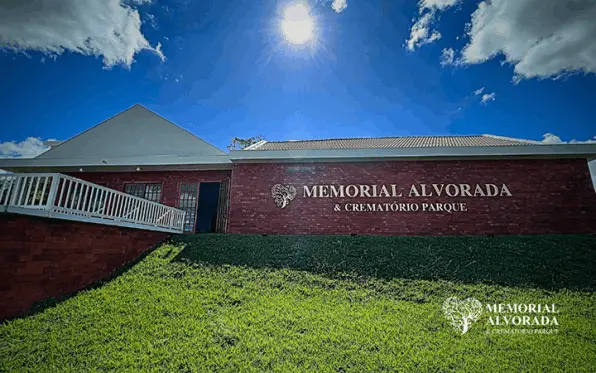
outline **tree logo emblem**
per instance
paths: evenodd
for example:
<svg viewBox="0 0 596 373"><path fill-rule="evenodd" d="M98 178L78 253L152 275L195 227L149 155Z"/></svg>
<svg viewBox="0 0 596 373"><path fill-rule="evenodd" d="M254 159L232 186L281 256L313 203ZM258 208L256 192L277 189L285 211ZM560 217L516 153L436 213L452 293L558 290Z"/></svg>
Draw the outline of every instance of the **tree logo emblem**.
<svg viewBox="0 0 596 373"><path fill-rule="evenodd" d="M482 304L476 298L468 298L464 300L460 300L456 297L449 297L443 304L442 309L446 317L450 322L453 327L463 335L468 331L471 326L473 321L478 321L479 318L482 312Z"/></svg>
<svg viewBox="0 0 596 373"><path fill-rule="evenodd" d="M282 209L288 206L291 201L296 197L297 192L295 186L289 185L275 184L271 189L271 194L274 199L277 206Z"/></svg>

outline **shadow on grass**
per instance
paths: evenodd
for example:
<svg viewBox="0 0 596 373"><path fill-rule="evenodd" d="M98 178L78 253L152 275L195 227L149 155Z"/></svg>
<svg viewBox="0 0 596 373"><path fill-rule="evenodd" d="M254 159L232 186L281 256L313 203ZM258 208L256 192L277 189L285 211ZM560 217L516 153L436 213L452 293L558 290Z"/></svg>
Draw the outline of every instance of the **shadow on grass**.
<svg viewBox="0 0 596 373"><path fill-rule="evenodd" d="M117 277L125 273L145 258L160 246L171 241L171 237L164 241L149 248L135 259L123 265L112 272L105 277L86 286L76 291L60 297L49 297L44 300L36 302L26 311L16 316L4 319L0 319L0 324L9 321L21 318L24 318L35 315L55 306L77 295L81 292L100 288Z"/></svg>
<svg viewBox="0 0 596 373"><path fill-rule="evenodd" d="M331 277L346 273L389 280L395 278L453 281L463 283L480 283L510 286L540 288L548 290L566 289L588 291L596 291L596 235L495 236L491 237L465 236L421 237L343 236L272 236L250 235L179 235L173 239L173 243L181 243L186 246L173 260L209 263L213 265L231 265L258 268L286 268L306 271Z"/></svg>

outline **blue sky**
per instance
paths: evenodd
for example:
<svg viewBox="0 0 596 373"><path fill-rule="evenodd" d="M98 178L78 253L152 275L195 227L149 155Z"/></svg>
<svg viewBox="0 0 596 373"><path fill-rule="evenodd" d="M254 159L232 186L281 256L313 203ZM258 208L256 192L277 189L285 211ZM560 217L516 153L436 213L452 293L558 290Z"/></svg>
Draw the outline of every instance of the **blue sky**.
<svg viewBox="0 0 596 373"><path fill-rule="evenodd" d="M90 24L87 18L107 9L79 8L72 15L50 10L55 24L33 24L11 29L14 42L0 50L1 85L0 146L20 142L29 137L65 140L138 102L224 150L232 137L264 136L268 140L411 135L490 134L539 140L548 132L565 141L593 139L596 134L596 74L596 56L585 55L586 61L575 59L569 47L584 48L576 43L591 43L589 35L550 51L548 57L519 44L514 14L509 16L511 32L496 47L486 29L500 20L477 14L472 35L465 35L466 25L479 9L479 3L454 0L394 1L351 0L334 10L330 1L307 3L314 18L317 42L300 48L286 42L278 24L289 1L256 1L108 0L133 20L136 13L142 23L135 28L135 22L125 24L117 42L104 43L94 27L105 27L95 19L88 27L57 32L63 40L47 37L54 31L62 31L64 17L81 17L80 24ZM0 6L0 21L22 16ZM555 52L569 59L552 67ZM422 37L412 35L412 26L418 22ZM507 53L487 57L491 49ZM41 18L47 9L35 10ZM441 33L441 38L432 37L433 32ZM535 0L518 0L528 5Z"/></svg>

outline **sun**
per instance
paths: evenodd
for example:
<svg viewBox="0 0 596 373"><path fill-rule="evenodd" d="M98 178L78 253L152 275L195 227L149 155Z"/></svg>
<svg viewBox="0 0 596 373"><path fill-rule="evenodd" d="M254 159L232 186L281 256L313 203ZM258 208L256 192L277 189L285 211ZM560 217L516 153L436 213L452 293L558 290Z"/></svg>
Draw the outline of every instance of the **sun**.
<svg viewBox="0 0 596 373"><path fill-rule="evenodd" d="M302 45L313 39L315 24L314 20L310 13L309 7L304 3L300 2L289 5L284 12L284 17L281 23L281 29L286 39L291 43L297 45Z"/></svg>

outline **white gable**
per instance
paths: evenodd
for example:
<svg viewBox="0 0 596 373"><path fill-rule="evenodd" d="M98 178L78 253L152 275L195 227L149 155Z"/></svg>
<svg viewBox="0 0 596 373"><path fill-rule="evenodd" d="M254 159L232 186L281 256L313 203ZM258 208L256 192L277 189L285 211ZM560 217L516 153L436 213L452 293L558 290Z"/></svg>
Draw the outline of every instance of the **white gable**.
<svg viewBox="0 0 596 373"><path fill-rule="evenodd" d="M217 156L226 155L226 153L162 117L139 105L134 106L40 155L35 159L103 159L158 156Z"/></svg>

